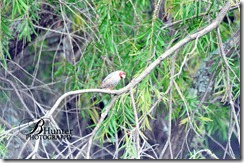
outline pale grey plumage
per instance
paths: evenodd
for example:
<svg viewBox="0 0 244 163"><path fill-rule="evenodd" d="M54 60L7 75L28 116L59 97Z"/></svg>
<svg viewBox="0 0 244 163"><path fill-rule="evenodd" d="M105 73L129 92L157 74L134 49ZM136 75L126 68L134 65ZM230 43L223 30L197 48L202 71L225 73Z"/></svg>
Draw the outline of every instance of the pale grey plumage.
<svg viewBox="0 0 244 163"><path fill-rule="evenodd" d="M116 71L111 73L102 81L102 82L100 87L106 89L112 89L119 83L122 78L125 78L126 74L124 71Z"/></svg>

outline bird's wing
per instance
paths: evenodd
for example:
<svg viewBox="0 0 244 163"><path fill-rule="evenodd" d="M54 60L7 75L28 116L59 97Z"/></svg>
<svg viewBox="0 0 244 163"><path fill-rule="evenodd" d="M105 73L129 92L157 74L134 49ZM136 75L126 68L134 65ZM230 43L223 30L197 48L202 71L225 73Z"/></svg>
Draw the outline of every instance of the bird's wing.
<svg viewBox="0 0 244 163"><path fill-rule="evenodd" d="M111 83L112 77L111 73L110 75L109 75L102 81L101 86L102 88L106 86L110 81Z"/></svg>
<svg viewBox="0 0 244 163"><path fill-rule="evenodd" d="M113 82L112 79L113 81L113 77L117 74L115 73L119 73L116 71L110 74L103 80L101 84L101 88L108 87L109 87L109 84L110 86Z"/></svg>

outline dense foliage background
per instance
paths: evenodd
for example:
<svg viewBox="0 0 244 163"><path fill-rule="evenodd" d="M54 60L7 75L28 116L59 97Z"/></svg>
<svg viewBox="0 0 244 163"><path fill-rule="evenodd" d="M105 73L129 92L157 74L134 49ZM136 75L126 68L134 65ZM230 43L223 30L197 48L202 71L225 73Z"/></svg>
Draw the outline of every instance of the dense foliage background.
<svg viewBox="0 0 244 163"><path fill-rule="evenodd" d="M209 25L216 17L227 1L223 0L101 0L61 0L57 1L31 0L1 0L0 5L0 129L0 157L5 159L28 158L76 158L109 159L114 158L129 159L133 158L148 159L240 159L240 6L239 1L231 0L231 6L218 28L213 30L201 37L189 42L164 60L139 83L131 90L118 95L113 95L101 93L86 93L67 96L61 103L52 115L53 128L74 129L72 140L53 141L49 140L26 140L19 127L20 122L25 119L37 120L45 115L52 107L57 99L63 94L69 91L98 88L102 80L110 73L116 70L122 70L126 72L127 76L115 89L122 88L139 75L154 61L178 42ZM101 115L109 106L111 108L96 132L94 129L101 120ZM89 150L89 136L93 142ZM91 138L93 130L95 134Z"/></svg>

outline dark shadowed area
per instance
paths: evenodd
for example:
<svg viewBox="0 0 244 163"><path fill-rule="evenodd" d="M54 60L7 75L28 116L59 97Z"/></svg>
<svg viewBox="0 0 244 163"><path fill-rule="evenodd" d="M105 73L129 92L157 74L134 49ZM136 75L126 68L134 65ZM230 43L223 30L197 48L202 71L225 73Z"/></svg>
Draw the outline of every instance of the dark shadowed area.
<svg viewBox="0 0 244 163"><path fill-rule="evenodd" d="M0 6L0 158L5 159L237 159L241 159L240 94L240 1L215 0L197 1L165 0L90 0L86 1L78 0L55 1L43 0L1 0ZM124 73L111 73L120 70Z"/></svg>

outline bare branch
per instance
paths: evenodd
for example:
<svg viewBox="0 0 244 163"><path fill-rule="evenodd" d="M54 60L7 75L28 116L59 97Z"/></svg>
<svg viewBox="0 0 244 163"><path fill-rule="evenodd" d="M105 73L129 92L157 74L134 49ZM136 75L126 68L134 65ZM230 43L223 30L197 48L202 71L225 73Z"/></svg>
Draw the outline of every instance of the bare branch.
<svg viewBox="0 0 244 163"><path fill-rule="evenodd" d="M97 131L101 125L107 115L109 111L112 107L113 105L116 101L118 97L119 96L114 96L109 104L106 108L104 112L101 114L101 117L95 128L93 130L87 144L88 145L87 149L87 153L86 158L89 159L90 159L90 151L92 143L92 141Z"/></svg>
<svg viewBox="0 0 244 163"><path fill-rule="evenodd" d="M100 93L115 94L119 95L124 93L128 91L139 83L157 66L166 58L170 56L172 54L177 50L191 41L201 37L210 32L219 26L230 7L230 1L227 1L227 2L220 12L215 20L210 24L204 28L185 38L180 41L164 53L157 59L146 68L145 69L137 78L132 79L132 81L126 86L121 89L117 90L113 90L93 89L80 90L68 92L62 95L56 102L49 112L47 113L45 117L50 117L64 98L70 95L73 95L92 92L95 93Z"/></svg>
<svg viewBox="0 0 244 163"><path fill-rule="evenodd" d="M230 78L230 74L229 70L231 70L231 68L226 57L226 55L224 51L222 40L220 33L220 31L218 27L217 29L217 34L219 45L220 53L224 61L227 75L227 90L229 99L230 107L231 105L231 110L234 116L235 122L237 127L238 137L237 136L238 140L238 141L240 145L240 128L237 116L235 110L234 101L233 103L232 94L232 88Z"/></svg>
<svg viewBox="0 0 244 163"><path fill-rule="evenodd" d="M136 125L135 129L135 133L136 147L137 155L137 159L140 159L140 142L139 131L140 133L139 122L137 112L135 101L133 93L133 89L131 87L130 92L130 94L133 108L135 120Z"/></svg>
<svg viewBox="0 0 244 163"><path fill-rule="evenodd" d="M229 70L231 69L225 54L223 46L222 39L221 37L219 28L217 28L217 36L219 45L220 53L224 61L225 65L226 72L227 84L227 90L229 101L231 107L230 116L229 130L228 137L228 141L226 147L225 154L224 152L224 156L225 158L227 151L228 146L232 157L233 158L235 158L235 155L233 154L230 141L231 137L234 128L234 124L232 127L232 115L234 115L235 124L237 127L237 133L238 131L237 137L239 144L240 142L240 129L239 124L235 110L234 103L232 97L232 88L230 80L230 74Z"/></svg>

